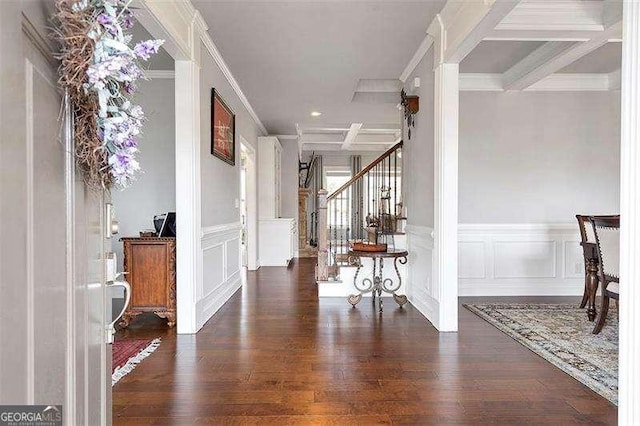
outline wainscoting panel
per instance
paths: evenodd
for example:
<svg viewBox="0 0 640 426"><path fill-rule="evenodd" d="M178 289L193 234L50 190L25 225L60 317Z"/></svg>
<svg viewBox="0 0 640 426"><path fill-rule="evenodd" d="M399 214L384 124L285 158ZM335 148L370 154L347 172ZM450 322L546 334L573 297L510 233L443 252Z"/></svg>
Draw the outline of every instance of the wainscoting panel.
<svg viewBox="0 0 640 426"><path fill-rule="evenodd" d="M408 274L407 291L407 295L413 306L417 309L437 328L439 320L439 304L436 295L434 291L432 279L433 275L433 251L434 247L433 232L433 228L411 225L407 225L405 229L409 254L407 268Z"/></svg>
<svg viewBox="0 0 640 426"><path fill-rule="evenodd" d="M459 229L459 296L565 295L581 295L583 290L584 267L577 224L460 224Z"/></svg>
<svg viewBox="0 0 640 426"><path fill-rule="evenodd" d="M202 231L201 242L203 262L203 285L201 291L196 292L201 296L196 304L196 319L199 330L237 290L241 288L242 282L240 263L240 236L241 226L239 222L204 228Z"/></svg>

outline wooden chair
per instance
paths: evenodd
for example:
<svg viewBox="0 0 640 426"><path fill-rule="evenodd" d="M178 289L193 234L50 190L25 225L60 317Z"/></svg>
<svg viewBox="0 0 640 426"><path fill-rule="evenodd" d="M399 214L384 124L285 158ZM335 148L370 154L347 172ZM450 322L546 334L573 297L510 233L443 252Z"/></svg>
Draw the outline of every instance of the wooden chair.
<svg viewBox="0 0 640 426"><path fill-rule="evenodd" d="M595 269L597 266L598 259L597 254L597 245L595 237L593 233L593 228L589 220L589 216L583 215L576 215L579 227L581 238L581 245L583 249L583 253L585 270L585 282L583 296L579 307L584 308L589 300L590 293L596 293L598 282L589 282L594 277L590 277L588 269L591 263ZM595 320L595 300L593 300L593 312L588 312L590 321ZM594 286L591 290L590 286Z"/></svg>
<svg viewBox="0 0 640 426"><path fill-rule="evenodd" d="M619 270L620 254L619 249L620 235L619 231L620 223L619 216L609 217L592 217L589 218L596 238L598 261L600 266L598 271L599 279L601 284L602 298L601 306L595 326L593 330L593 334L598 334L602 329L605 323L611 298L619 301Z"/></svg>

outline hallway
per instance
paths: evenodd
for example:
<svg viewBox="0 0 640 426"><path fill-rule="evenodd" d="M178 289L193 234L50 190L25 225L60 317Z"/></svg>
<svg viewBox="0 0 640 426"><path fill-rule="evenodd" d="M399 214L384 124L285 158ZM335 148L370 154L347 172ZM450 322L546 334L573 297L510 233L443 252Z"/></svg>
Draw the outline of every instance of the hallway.
<svg viewBox="0 0 640 426"><path fill-rule="evenodd" d="M366 300L353 310L344 299L318 300L313 275L313 259L301 259L288 269L265 267L248 275L248 283L226 303L197 335L176 336L174 330L167 331L165 323L150 315L140 319L116 337L163 337L160 348L113 388L113 414L114 424L345 424L544 424L615 424L617 410L604 399L463 308L460 309L460 333L440 334L409 304L402 310L389 300L381 317Z"/></svg>

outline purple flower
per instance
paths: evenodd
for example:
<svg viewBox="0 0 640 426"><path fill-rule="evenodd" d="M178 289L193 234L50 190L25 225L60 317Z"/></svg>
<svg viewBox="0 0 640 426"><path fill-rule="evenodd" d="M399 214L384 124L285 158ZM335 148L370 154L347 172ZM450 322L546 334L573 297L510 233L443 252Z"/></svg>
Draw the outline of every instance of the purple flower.
<svg viewBox="0 0 640 426"><path fill-rule="evenodd" d="M123 17L122 26L126 29L131 29L134 25L133 17L133 13L128 9L126 9L123 13Z"/></svg>
<svg viewBox="0 0 640 426"><path fill-rule="evenodd" d="M137 88L136 84L132 82L124 84L124 88L125 92L130 95L134 94L136 92Z"/></svg>
<svg viewBox="0 0 640 426"><path fill-rule="evenodd" d="M113 24L114 20L113 17L110 16L104 13L100 13L102 14L98 15L97 20L100 24L104 26Z"/></svg>
<svg viewBox="0 0 640 426"><path fill-rule="evenodd" d="M125 148L136 148L138 143L136 139L132 136L126 137L122 145Z"/></svg>
<svg viewBox="0 0 640 426"><path fill-rule="evenodd" d="M164 40L146 40L148 41L139 42L133 49L134 53L137 57L146 61L150 59L151 55L157 54L160 46L164 43Z"/></svg>
<svg viewBox="0 0 640 426"><path fill-rule="evenodd" d="M116 182L119 186L126 187L131 182L136 172L140 169L139 164L134 157L137 148L124 148L113 153L109 158L110 171Z"/></svg>

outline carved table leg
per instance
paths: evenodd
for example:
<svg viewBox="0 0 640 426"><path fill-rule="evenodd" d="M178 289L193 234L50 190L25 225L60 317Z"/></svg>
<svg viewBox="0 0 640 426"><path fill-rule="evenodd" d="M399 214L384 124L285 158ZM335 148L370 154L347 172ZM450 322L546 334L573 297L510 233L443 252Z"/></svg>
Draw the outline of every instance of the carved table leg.
<svg viewBox="0 0 640 426"><path fill-rule="evenodd" d="M176 315L175 311L157 311L153 313L160 318L167 319L168 325L170 328L175 326L176 320Z"/></svg>
<svg viewBox="0 0 640 426"><path fill-rule="evenodd" d="M373 292L377 291L378 292L379 304L379 313L383 313L383 305L382 292L383 270L383 257L378 260L379 264L379 274L374 280L376 284L376 290ZM375 259L374 261L374 276L375 274Z"/></svg>
<svg viewBox="0 0 640 426"><path fill-rule="evenodd" d="M127 328L135 317L140 314L140 312L128 311L123 314L119 323L118 323L120 327L125 328Z"/></svg>
<svg viewBox="0 0 640 426"><path fill-rule="evenodd" d="M587 274L586 281L588 293L588 303L587 312L588 320L592 322L595 320L597 313L595 305L596 305L596 297L598 285L599 280L597 275L598 267L595 259L589 259L587 266Z"/></svg>
<svg viewBox="0 0 640 426"><path fill-rule="evenodd" d="M352 306L354 308L361 301L362 297L362 292L359 294L352 294L348 296L348 301ZM358 291L357 280L358 276L362 267L362 266L361 262L358 262L358 264L354 278L354 286Z"/></svg>

